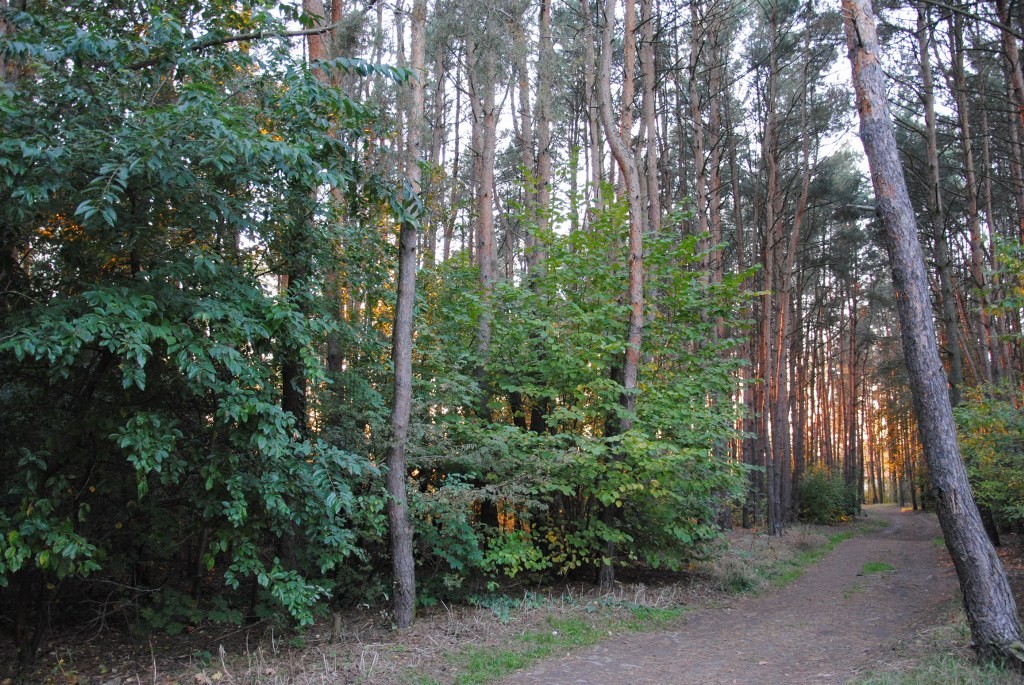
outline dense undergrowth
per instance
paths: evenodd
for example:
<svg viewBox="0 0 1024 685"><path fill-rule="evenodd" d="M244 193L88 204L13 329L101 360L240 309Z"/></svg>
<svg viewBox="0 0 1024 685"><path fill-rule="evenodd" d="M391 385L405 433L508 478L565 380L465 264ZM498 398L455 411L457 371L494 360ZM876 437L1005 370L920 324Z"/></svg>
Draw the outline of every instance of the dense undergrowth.
<svg viewBox="0 0 1024 685"><path fill-rule="evenodd" d="M311 22L288 5L220 0L166 11L153 2L110 13L91 2L33 3L30 12L10 11L0 51L19 76L0 84L0 191L12 201L1 203L0 378L0 625L27 666L55 630L97 624L141 635L175 634L214 622L232 630L263 621L285 629L310 625L337 610L386 602L391 586L382 466L388 449L396 223L445 209L412 194L393 170L392 120L348 95L358 86L399 90L410 73L344 58L308 65L281 34L291 22ZM412 432L407 449L421 609L467 599L493 583L593 579L599 567L684 569L714 549L720 517L742 493L746 472L723 454L737 434L737 347L745 330L742 274L709 280L707 236L680 236L677 210L644 248L648 303L636 410L626 412L621 368L627 334L625 203L588 207L589 229L568 236L535 232L546 259L527 284L504 280L486 298L464 252L423 270L417 308ZM255 50L223 37L246 31L267 36ZM477 344L483 320L491 323L487 352ZM510 200L508 220L530 219Z"/></svg>

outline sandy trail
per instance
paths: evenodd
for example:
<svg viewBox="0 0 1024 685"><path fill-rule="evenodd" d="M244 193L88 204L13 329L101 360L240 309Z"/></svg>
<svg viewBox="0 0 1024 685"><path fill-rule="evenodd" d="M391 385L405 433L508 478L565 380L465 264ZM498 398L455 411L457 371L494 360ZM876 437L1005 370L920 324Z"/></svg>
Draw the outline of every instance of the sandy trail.
<svg viewBox="0 0 1024 685"><path fill-rule="evenodd" d="M896 506L865 507L868 517L887 520L889 527L845 541L791 585L695 612L675 631L621 636L575 654L542 662L503 681L507 685L712 685L741 684L771 685L844 683L885 656L899 639L910 637L914 631L937 621L944 608L957 593L956 578L945 550L934 542L941 534L934 515L902 512ZM895 567L894 571L859 575L865 562L885 562Z"/></svg>

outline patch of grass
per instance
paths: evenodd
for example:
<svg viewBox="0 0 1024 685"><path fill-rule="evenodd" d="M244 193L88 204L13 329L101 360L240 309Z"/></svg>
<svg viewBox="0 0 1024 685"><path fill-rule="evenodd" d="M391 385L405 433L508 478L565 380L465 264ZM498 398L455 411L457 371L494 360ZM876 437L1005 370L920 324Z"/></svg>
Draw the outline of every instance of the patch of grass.
<svg viewBox="0 0 1024 685"><path fill-rule="evenodd" d="M947 654L929 657L921 662L904 670L890 673L870 674L863 680L855 681L853 685L934 685L940 683L944 685L1012 685L1020 682L1017 675L1010 671L993 665L980 665L969 659L960 656Z"/></svg>
<svg viewBox="0 0 1024 685"><path fill-rule="evenodd" d="M798 579L808 567L819 561L844 540L860 535L879 531L889 525L887 521L876 519L862 519L847 525L837 532L835 528L807 527L796 525L781 538L775 538L755 533L737 540L718 558L709 564L709 574L718 590L730 593L756 593L770 586L784 586Z"/></svg>
<svg viewBox="0 0 1024 685"><path fill-rule="evenodd" d="M825 543L817 547L801 552L791 559L779 563L777 568L771 570L769 576L772 584L776 586L784 586L798 579L806 570L810 566L819 561L832 551L842 542L864 532L860 529L855 530L845 530L829 537Z"/></svg>
<svg viewBox="0 0 1024 685"><path fill-rule="evenodd" d="M538 609L543 607L546 600L542 597L532 592L526 592L522 598L501 594L494 594L474 595L469 597L469 604L489 609L500 623L507 624L511 621L511 611L525 609Z"/></svg>
<svg viewBox="0 0 1024 685"><path fill-rule="evenodd" d="M682 607L667 607L661 608L653 607L637 606L631 608L632 617L627 619L620 625L619 630L631 632L647 632L669 627L677 622L687 610Z"/></svg>
<svg viewBox="0 0 1024 685"><path fill-rule="evenodd" d="M568 651L595 644L606 636L604 632L581 618L575 617L562 619L551 617L547 620L551 630L525 632L519 637L515 646L505 650L470 648L451 656L451 661L462 669L455 679L456 685L482 685L499 679L512 672L526 667L559 651Z"/></svg>
<svg viewBox="0 0 1024 685"><path fill-rule="evenodd" d="M865 563L862 567L859 575L866 575L890 571L894 571L895 567L887 562L873 561Z"/></svg>
<svg viewBox="0 0 1024 685"><path fill-rule="evenodd" d="M934 546L941 549L946 549L946 544L944 538L941 536L935 536L932 541Z"/></svg>
<svg viewBox="0 0 1024 685"><path fill-rule="evenodd" d="M454 680L456 685L485 685L555 654L569 652L596 644L615 632L646 632L666 628L678 620L686 611L680 607L663 607L629 606L626 616L614 616L607 607L602 611L598 621L589 620L585 617L547 618L549 630L529 631L522 634L509 649L468 648L450 656L449 661L460 669Z"/></svg>
<svg viewBox="0 0 1024 685"><path fill-rule="evenodd" d="M1008 685L1021 683L1019 676L1011 671L993 664L979 664L969 646L971 638L968 624L959 597L948 602L946 621L918 632L892 654L892 660L874 672L868 672L860 679L852 681L849 685Z"/></svg>
<svg viewBox="0 0 1024 685"><path fill-rule="evenodd" d="M439 681L433 678L425 676L411 676L410 685L440 685Z"/></svg>
<svg viewBox="0 0 1024 685"><path fill-rule="evenodd" d="M775 568L769 570L771 583L776 586L784 586L796 580L803 575L807 568L818 562L830 553L842 542L856 536L879 531L889 526L888 522L876 519L859 521L851 527L830 536L823 544L801 551L791 559L779 562Z"/></svg>

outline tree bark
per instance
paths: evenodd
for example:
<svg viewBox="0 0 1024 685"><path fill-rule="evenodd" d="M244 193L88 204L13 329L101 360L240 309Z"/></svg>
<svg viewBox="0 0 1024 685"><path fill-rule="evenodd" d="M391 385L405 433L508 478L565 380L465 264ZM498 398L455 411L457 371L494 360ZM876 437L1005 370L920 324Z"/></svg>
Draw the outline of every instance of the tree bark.
<svg viewBox="0 0 1024 685"><path fill-rule="evenodd" d="M779 166L781 157L777 106L779 82L778 56L779 6L773 2L766 10L769 14L769 48L764 100L766 110L764 121L762 155L765 178L765 224L763 258L765 291L762 297L760 367L766 386L761 398L766 495L767 529L770 535L782 534L784 527L782 488L783 460L789 457L784 453L784 434L788 427L785 405L781 400L781 381L784 377L782 345L785 334L785 322L775 316L783 310L781 303L788 295L788 288L779 289L777 284L785 284L785 272L781 263L785 240L782 214L784 198Z"/></svg>
<svg viewBox="0 0 1024 685"><path fill-rule="evenodd" d="M698 81L705 66L704 62L700 57L707 43L701 4L701 0L690 0L689 6L690 18L690 33L687 82L690 108L690 122L692 129L692 152L695 170L694 185L694 210L696 221L695 232L701 237L699 250L702 255L702 268L706 273L710 271L710 254L708 250L709 216L708 207L708 189L709 183L707 177L708 162L705 151L705 138L702 100L698 85Z"/></svg>
<svg viewBox="0 0 1024 685"><path fill-rule="evenodd" d="M610 83L615 0L606 0L605 5L598 87L600 116L613 155L624 179L629 216L628 267L628 284L627 299L630 311L628 320L627 341L622 368L622 416L619 427L619 434L626 434L633 425L644 319L643 314L643 232L645 207L642 196L639 170L631 148L619 133L613 120ZM615 546L609 542L605 561L601 567L599 579L602 589L609 590L614 580L614 568L611 564ZM625 0L627 4L634 0Z"/></svg>
<svg viewBox="0 0 1024 685"><path fill-rule="evenodd" d="M480 394L478 410L479 415L486 418L489 412L485 369L490 349L492 320L493 320L492 303L496 274L495 234L493 193L496 150L496 86L495 79L496 69L494 52L490 50L479 51L469 38L467 45L467 56L471 87L470 98L474 119L476 136L474 142L476 156L477 184L476 206L477 211L476 247L481 293L481 311L478 324L476 347L478 362L476 373Z"/></svg>
<svg viewBox="0 0 1024 685"><path fill-rule="evenodd" d="M582 0L582 10L586 36L585 61L586 101L588 128L590 139L588 162L589 170L589 181L587 205L597 207L602 206L602 184L604 180L600 131L599 99L593 31L593 19L589 0Z"/></svg>
<svg viewBox="0 0 1024 685"><path fill-rule="evenodd" d="M537 135L537 164L536 181L537 233L544 234L548 231L552 181L551 98L554 57L551 20L551 0L541 0L539 14L539 52L537 64L536 109L535 115ZM527 258L534 268L544 260L543 248L534 240Z"/></svg>
<svg viewBox="0 0 1024 685"><path fill-rule="evenodd" d="M659 233L661 224L661 214L658 163L656 105L656 65L654 45L655 38L653 0L641 0L641 45L640 50L643 92L642 99L642 112L646 137L646 193L648 208L648 232Z"/></svg>
<svg viewBox="0 0 1024 685"><path fill-rule="evenodd" d="M1000 562L986 535L968 484L966 471L960 455L947 385L936 342L926 270L916 232L916 221L903 174L886 97L884 79L870 0L842 0L844 23L861 126L860 134L871 169L877 211L885 231L902 330L902 343L924 452L936 497L940 523L959 578L974 644L981 659L1004 659L1018 670L1024 670L1024 647L1015 602Z"/></svg>
<svg viewBox="0 0 1024 685"><path fill-rule="evenodd" d="M918 24L919 60L922 79L922 102L925 112L925 132L927 143L928 173L928 207L934 245L934 257L938 273L941 315L945 337L946 352L949 364L948 379L951 395L951 401L955 407L960 401L960 389L963 383L963 363L959 345L958 324L945 223L945 213L941 189L933 79L930 58L930 43L927 18L927 6L923 1L918 8Z"/></svg>
<svg viewBox="0 0 1024 685"><path fill-rule="evenodd" d="M1014 111L1011 123L1011 142L1015 200L1018 222L1017 231L1019 240L1024 241L1024 172L1021 168L1020 153L1020 140L1024 130L1024 69L1021 64L1017 37L1004 27L1001 31L1004 65L1007 78L1007 88ZM1000 23L1005 27L1009 27L1012 20L1010 12L1011 0L994 0Z"/></svg>
<svg viewBox="0 0 1024 685"><path fill-rule="evenodd" d="M412 385L413 312L415 304L417 227L412 218L406 217L401 221L399 232L397 293L392 345L392 357L394 368L394 388L391 417L392 436L387 458L387 477L389 536L392 566L394 624L400 630L412 625L415 613L415 565L413 551L413 528L410 517L406 487L406 463L405 450L408 437L411 409ZM420 154L421 134L424 114L426 0L415 0L411 17L411 45L410 66L416 77L411 79L406 143L407 159L407 176L413 193L420 190Z"/></svg>
<svg viewBox="0 0 1024 685"><path fill-rule="evenodd" d="M429 195L433 198L439 198L441 193L441 184L437 182L438 172L442 164L442 155L447 144L448 127L447 114L448 103L445 90L448 67L446 46L438 44L434 57L434 88L432 100L432 111L430 169L431 174ZM433 269L437 261L436 226L431 225L425 233L423 264L425 269Z"/></svg>
<svg viewBox="0 0 1024 685"><path fill-rule="evenodd" d="M977 179L973 138L967 88L967 77L964 62L965 49L963 34L963 16L954 13L950 19L950 50L952 57L952 72L950 80L950 89L953 93L956 106L964 168L967 221L969 232L970 256L969 271L972 278L977 305L973 323L978 344L978 355L983 382L990 384L993 380L992 360L994 356L993 339L987 308L985 265L982 241L979 202L979 184Z"/></svg>

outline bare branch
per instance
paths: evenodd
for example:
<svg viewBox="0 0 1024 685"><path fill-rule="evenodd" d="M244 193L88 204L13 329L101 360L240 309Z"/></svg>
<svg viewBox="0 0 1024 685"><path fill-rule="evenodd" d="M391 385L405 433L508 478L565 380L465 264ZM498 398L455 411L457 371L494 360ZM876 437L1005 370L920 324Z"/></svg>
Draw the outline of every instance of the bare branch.
<svg viewBox="0 0 1024 685"><path fill-rule="evenodd" d="M938 0L924 0L926 4L958 14L975 21L985 23L1006 32L1020 40L1024 40L1024 33L1022 33L1012 27L997 20L989 18L970 12L962 7L947 4Z"/></svg>
<svg viewBox="0 0 1024 685"><path fill-rule="evenodd" d="M272 38L283 38L302 37L327 33L339 27L344 22L340 21L327 25L304 29L285 31L266 31L262 30L201 40L185 48L190 51L197 51L238 42L244 42ZM161 62L164 56L157 56L128 65L127 70L137 70L156 65Z"/></svg>

